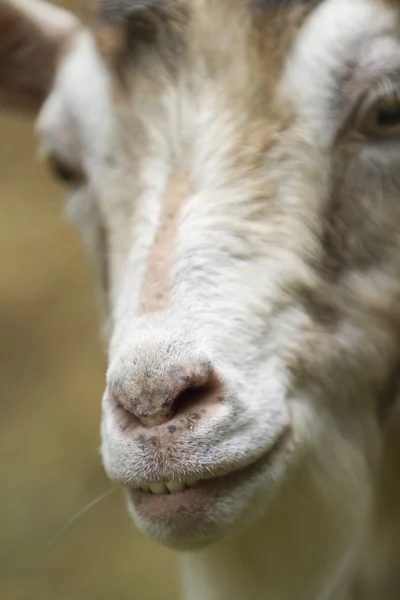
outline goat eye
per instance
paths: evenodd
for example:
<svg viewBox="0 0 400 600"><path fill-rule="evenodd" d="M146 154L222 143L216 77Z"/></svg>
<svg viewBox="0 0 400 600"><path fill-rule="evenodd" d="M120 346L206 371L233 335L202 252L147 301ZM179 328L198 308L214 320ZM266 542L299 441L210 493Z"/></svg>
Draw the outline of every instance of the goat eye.
<svg viewBox="0 0 400 600"><path fill-rule="evenodd" d="M55 156L49 156L47 160L49 168L52 173L54 177L63 183L70 186L74 186L78 185L83 182L84 177L82 171L76 166L69 165Z"/></svg>
<svg viewBox="0 0 400 600"><path fill-rule="evenodd" d="M400 136L400 96L394 93L389 96L382 98L375 102L366 109L361 117L360 129L367 135L381 137L393 137Z"/></svg>

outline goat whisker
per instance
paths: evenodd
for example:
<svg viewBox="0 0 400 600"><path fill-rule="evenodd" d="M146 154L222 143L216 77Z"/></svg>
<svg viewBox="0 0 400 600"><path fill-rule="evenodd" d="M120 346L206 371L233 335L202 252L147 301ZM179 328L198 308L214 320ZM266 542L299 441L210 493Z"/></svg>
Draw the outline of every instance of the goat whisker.
<svg viewBox="0 0 400 600"><path fill-rule="evenodd" d="M49 548L54 545L54 544L69 527L85 514L92 508L105 499L113 493L117 491L118 488L111 488L90 502L81 509L70 518L69 518L55 535L48 543Z"/></svg>

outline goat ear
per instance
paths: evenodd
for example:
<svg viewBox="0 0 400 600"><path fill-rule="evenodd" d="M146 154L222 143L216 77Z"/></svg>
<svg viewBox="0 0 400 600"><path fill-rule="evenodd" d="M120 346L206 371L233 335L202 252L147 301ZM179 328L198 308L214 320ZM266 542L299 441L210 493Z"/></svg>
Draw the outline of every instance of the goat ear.
<svg viewBox="0 0 400 600"><path fill-rule="evenodd" d="M37 111L45 99L51 88L57 61L61 48L78 24L74 16L68 12L42 0L0 0L0 104L12 107Z"/></svg>

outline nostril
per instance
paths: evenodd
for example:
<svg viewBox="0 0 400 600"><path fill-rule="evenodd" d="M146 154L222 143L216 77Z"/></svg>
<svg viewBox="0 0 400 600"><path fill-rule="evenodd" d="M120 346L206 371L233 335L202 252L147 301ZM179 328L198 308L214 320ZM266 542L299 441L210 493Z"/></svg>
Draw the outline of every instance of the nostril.
<svg viewBox="0 0 400 600"><path fill-rule="evenodd" d="M206 381L202 380L197 382L191 381L186 388L179 392L175 398L172 405L172 415L191 412L196 408L216 401L220 395L221 385L217 377L213 371L210 371Z"/></svg>

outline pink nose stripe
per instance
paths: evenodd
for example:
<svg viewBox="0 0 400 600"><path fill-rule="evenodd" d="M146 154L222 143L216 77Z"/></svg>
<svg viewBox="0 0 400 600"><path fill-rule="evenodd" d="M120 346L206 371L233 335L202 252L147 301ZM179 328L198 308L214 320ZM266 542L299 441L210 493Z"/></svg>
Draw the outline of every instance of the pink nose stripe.
<svg viewBox="0 0 400 600"><path fill-rule="evenodd" d="M148 258L147 268L141 292L139 306L139 312L144 313L162 311L168 304L171 290L170 283L170 273L173 262L174 242L179 213L184 201L188 195L188 184L186 178L174 177L169 183L165 195L159 228Z"/></svg>

